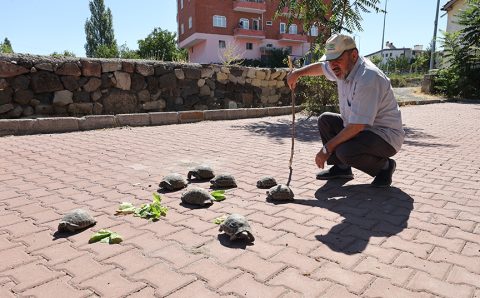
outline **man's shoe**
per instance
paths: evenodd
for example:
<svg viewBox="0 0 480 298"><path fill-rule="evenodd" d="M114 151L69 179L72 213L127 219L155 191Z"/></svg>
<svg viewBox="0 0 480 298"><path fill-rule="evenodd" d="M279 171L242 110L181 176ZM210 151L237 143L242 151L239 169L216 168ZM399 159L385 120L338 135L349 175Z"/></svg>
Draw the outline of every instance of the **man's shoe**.
<svg viewBox="0 0 480 298"><path fill-rule="evenodd" d="M341 179L353 179L353 174L350 166L346 169L342 169L336 165L335 165L330 168L331 169L321 171L316 175L316 179L320 180Z"/></svg>
<svg viewBox="0 0 480 298"><path fill-rule="evenodd" d="M371 184L372 186L382 188L389 187L392 183L392 176L396 168L396 163L393 159L389 159L389 165L388 169L384 170L381 170L374 179Z"/></svg>

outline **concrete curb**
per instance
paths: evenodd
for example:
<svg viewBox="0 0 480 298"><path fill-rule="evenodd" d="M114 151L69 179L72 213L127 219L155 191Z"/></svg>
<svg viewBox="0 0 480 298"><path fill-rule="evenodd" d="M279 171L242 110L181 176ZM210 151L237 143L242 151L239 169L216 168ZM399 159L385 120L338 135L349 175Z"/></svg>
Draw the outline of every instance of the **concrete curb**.
<svg viewBox="0 0 480 298"><path fill-rule="evenodd" d="M229 109L196 111L161 112L109 115L90 115L79 118L73 117L54 117L31 119L0 119L0 136L15 135L26 135L39 134L58 133L80 131L127 126L151 126L175 124L191 123L203 121L226 120L286 115L291 114L292 110L292 106L284 106L280 107L258 108ZM304 109L300 106L296 106L296 113Z"/></svg>

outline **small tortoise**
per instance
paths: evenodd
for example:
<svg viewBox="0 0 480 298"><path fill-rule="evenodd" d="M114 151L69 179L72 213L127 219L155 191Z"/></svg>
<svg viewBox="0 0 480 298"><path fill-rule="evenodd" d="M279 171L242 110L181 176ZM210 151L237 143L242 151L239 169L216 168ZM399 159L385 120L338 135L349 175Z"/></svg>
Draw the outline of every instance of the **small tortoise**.
<svg viewBox="0 0 480 298"><path fill-rule="evenodd" d="M74 232L92 226L96 224L96 220L86 211L82 209L75 209L65 215L59 223L58 228L58 232Z"/></svg>
<svg viewBox="0 0 480 298"><path fill-rule="evenodd" d="M187 182L183 176L177 173L171 173L163 178L159 185L161 188L172 191L181 189L186 187L187 186Z"/></svg>
<svg viewBox="0 0 480 298"><path fill-rule="evenodd" d="M237 187L237 185L235 179L232 175L228 174L220 174L216 176L211 180L210 179L211 187L214 188L232 188Z"/></svg>
<svg viewBox="0 0 480 298"><path fill-rule="evenodd" d="M189 171L187 175L188 176L188 180L192 180L192 175L195 179L200 180L206 180L211 179L215 176L214 173L213 169L208 165L200 165L190 170Z"/></svg>
<svg viewBox="0 0 480 298"><path fill-rule="evenodd" d="M183 203L194 205L203 206L209 205L213 204L214 197L206 190L201 188L196 187L192 187L184 192L181 196L181 199Z"/></svg>
<svg viewBox="0 0 480 298"><path fill-rule="evenodd" d="M277 185L276 179L270 176L266 176L264 177L263 177L257 181L257 187L260 188L265 189L270 188Z"/></svg>
<svg viewBox="0 0 480 298"><path fill-rule="evenodd" d="M220 226L219 231L223 231L230 236L230 240L240 239L244 239L248 242L253 242L255 239L252 233L251 228L247 220L244 216L237 214L231 214L226 218Z"/></svg>
<svg viewBox="0 0 480 298"><path fill-rule="evenodd" d="M288 200L292 200L294 199L294 195L291 189L286 185L282 184L277 184L279 185L274 186L268 190L267 191L267 200L282 201Z"/></svg>

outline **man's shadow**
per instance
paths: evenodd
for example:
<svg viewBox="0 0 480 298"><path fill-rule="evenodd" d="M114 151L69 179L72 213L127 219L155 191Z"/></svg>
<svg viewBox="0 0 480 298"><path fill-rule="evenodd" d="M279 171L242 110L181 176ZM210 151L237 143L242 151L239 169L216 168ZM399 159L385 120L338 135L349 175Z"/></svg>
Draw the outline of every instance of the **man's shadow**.
<svg viewBox="0 0 480 298"><path fill-rule="evenodd" d="M407 227L407 222L413 207L413 199L407 194L398 188L392 187L383 189L381 188L375 188L369 185L352 185L344 186L346 181L339 180L329 181L315 192L315 196L317 200L300 200L296 199L292 202L314 207L318 207L327 209L338 214L344 218L342 222L332 227L326 234L316 235L316 239L327 245L332 250L350 255L360 253L365 250L371 237L389 237L397 234Z"/></svg>

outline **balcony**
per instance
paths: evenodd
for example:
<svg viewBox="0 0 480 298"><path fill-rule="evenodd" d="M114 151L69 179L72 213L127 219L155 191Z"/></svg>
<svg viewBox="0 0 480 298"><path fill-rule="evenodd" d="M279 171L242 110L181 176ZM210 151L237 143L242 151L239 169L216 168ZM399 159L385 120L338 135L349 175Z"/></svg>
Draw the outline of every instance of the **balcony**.
<svg viewBox="0 0 480 298"><path fill-rule="evenodd" d="M266 12L266 4L264 0L237 0L233 2L233 10L237 12L241 12L254 13L261 14Z"/></svg>
<svg viewBox="0 0 480 298"><path fill-rule="evenodd" d="M279 41L285 42L296 43L303 43L308 41L308 40L307 36L299 34L294 34L282 33L284 34L279 34Z"/></svg>
<svg viewBox="0 0 480 298"><path fill-rule="evenodd" d="M234 37L240 38L259 39L265 39L265 32L262 30L258 30L239 28L235 28L234 31Z"/></svg>

